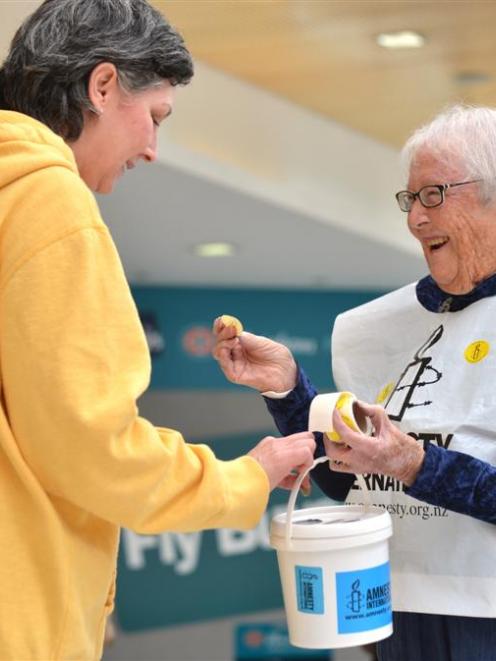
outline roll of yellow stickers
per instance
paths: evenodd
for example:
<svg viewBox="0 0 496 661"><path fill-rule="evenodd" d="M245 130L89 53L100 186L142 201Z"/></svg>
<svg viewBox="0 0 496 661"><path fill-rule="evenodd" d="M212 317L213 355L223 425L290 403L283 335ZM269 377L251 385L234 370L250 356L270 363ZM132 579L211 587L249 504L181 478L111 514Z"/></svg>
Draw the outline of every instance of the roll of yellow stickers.
<svg viewBox="0 0 496 661"><path fill-rule="evenodd" d="M333 421L333 413L336 408L339 412L344 422L350 429L367 434L371 431L368 419L363 412L358 408L356 396L352 393L344 391L317 395L312 401L309 413L309 431L318 431L323 432L328 439L339 443L343 442L338 433L334 430Z"/></svg>
<svg viewBox="0 0 496 661"><path fill-rule="evenodd" d="M236 332L236 336L238 336L244 331L243 326L239 319L235 317L230 315L225 314L220 317L220 321L227 327L231 326L235 328Z"/></svg>

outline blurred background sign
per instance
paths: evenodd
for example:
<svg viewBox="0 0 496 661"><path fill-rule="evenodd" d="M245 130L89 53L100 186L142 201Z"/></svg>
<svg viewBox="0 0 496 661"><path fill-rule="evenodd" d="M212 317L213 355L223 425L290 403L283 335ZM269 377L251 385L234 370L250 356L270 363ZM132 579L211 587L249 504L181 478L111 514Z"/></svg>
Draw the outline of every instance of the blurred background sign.
<svg viewBox="0 0 496 661"><path fill-rule="evenodd" d="M149 287L134 287L133 292L150 344L150 349L154 358L151 387L155 389L218 389L227 390L240 387L228 383L210 354L213 339L211 333L214 319L224 313L239 317L247 331L268 336L285 344L291 349L295 357L317 384L328 387L330 383L330 334L335 317L341 312L378 296L382 292L285 290L249 289L212 289Z"/></svg>
<svg viewBox="0 0 496 661"><path fill-rule="evenodd" d="M331 650L311 650L294 647L289 642L287 626L284 622L265 622L263 623L242 623L237 626L235 632L235 661L292 661L296 660L307 661L329 661L334 657Z"/></svg>

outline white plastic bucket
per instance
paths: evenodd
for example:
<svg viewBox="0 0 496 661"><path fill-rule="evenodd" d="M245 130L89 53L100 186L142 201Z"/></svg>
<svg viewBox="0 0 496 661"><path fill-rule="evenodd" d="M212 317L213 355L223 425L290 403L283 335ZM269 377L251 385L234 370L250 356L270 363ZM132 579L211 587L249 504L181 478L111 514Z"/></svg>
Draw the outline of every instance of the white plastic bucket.
<svg viewBox="0 0 496 661"><path fill-rule="evenodd" d="M343 648L379 641L393 634L392 621L388 540L392 534L391 516L378 507L343 505L293 510L300 485L309 469L299 476L290 496L287 512L274 517L271 524L270 543L277 551L290 642L295 646L307 648ZM322 456L314 465L328 459Z"/></svg>

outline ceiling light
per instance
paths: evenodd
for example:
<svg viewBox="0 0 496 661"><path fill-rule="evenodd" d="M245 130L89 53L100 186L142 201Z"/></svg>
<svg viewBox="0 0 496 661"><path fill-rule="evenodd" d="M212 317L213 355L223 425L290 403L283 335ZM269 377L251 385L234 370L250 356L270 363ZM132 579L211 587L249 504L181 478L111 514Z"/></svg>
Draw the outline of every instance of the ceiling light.
<svg viewBox="0 0 496 661"><path fill-rule="evenodd" d="M425 43L425 38L417 32L405 30L406 31L402 31L387 33L381 33L376 37L376 41L379 46L390 49L415 48L421 48Z"/></svg>
<svg viewBox="0 0 496 661"><path fill-rule="evenodd" d="M455 82L459 85L463 86L467 86L487 83L491 81L491 76L485 72L479 71L464 71L456 74L455 77Z"/></svg>
<svg viewBox="0 0 496 661"><path fill-rule="evenodd" d="M205 243L198 244L194 247L194 251L197 256L208 258L226 257L234 255L236 251L234 245L224 242L211 242Z"/></svg>

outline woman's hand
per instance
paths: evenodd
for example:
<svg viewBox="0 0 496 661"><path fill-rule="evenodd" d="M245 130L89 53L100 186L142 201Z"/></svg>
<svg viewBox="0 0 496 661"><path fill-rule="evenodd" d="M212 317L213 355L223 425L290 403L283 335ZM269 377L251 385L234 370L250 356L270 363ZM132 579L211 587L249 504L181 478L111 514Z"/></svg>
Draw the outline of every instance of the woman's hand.
<svg viewBox="0 0 496 661"><path fill-rule="evenodd" d="M340 435L343 443L336 443L327 439L324 434L324 441L327 455L333 460L332 469L339 472L358 473L372 473L388 475L402 482L408 486L412 485L422 465L425 454L422 445L393 425L384 409L380 406L357 402L360 409L371 421L374 431L374 436L369 436L351 429L345 424L337 410L333 414L333 423L335 431Z"/></svg>
<svg viewBox="0 0 496 661"><path fill-rule="evenodd" d="M267 474L271 491L276 487L291 489L298 478L298 474L312 466L316 445L313 434L309 432L302 432L281 438L267 436L247 454L252 457L260 464ZM311 488L308 474L302 482L302 489L307 491Z"/></svg>
<svg viewBox="0 0 496 661"><path fill-rule="evenodd" d="M296 384L297 376L297 369L295 361L291 353L287 347L268 338L244 332L237 336L233 326L225 326L218 317L213 326L216 343L212 352L214 357L218 362L227 379L234 383L249 386L261 392L270 391L281 392L292 390Z"/></svg>

